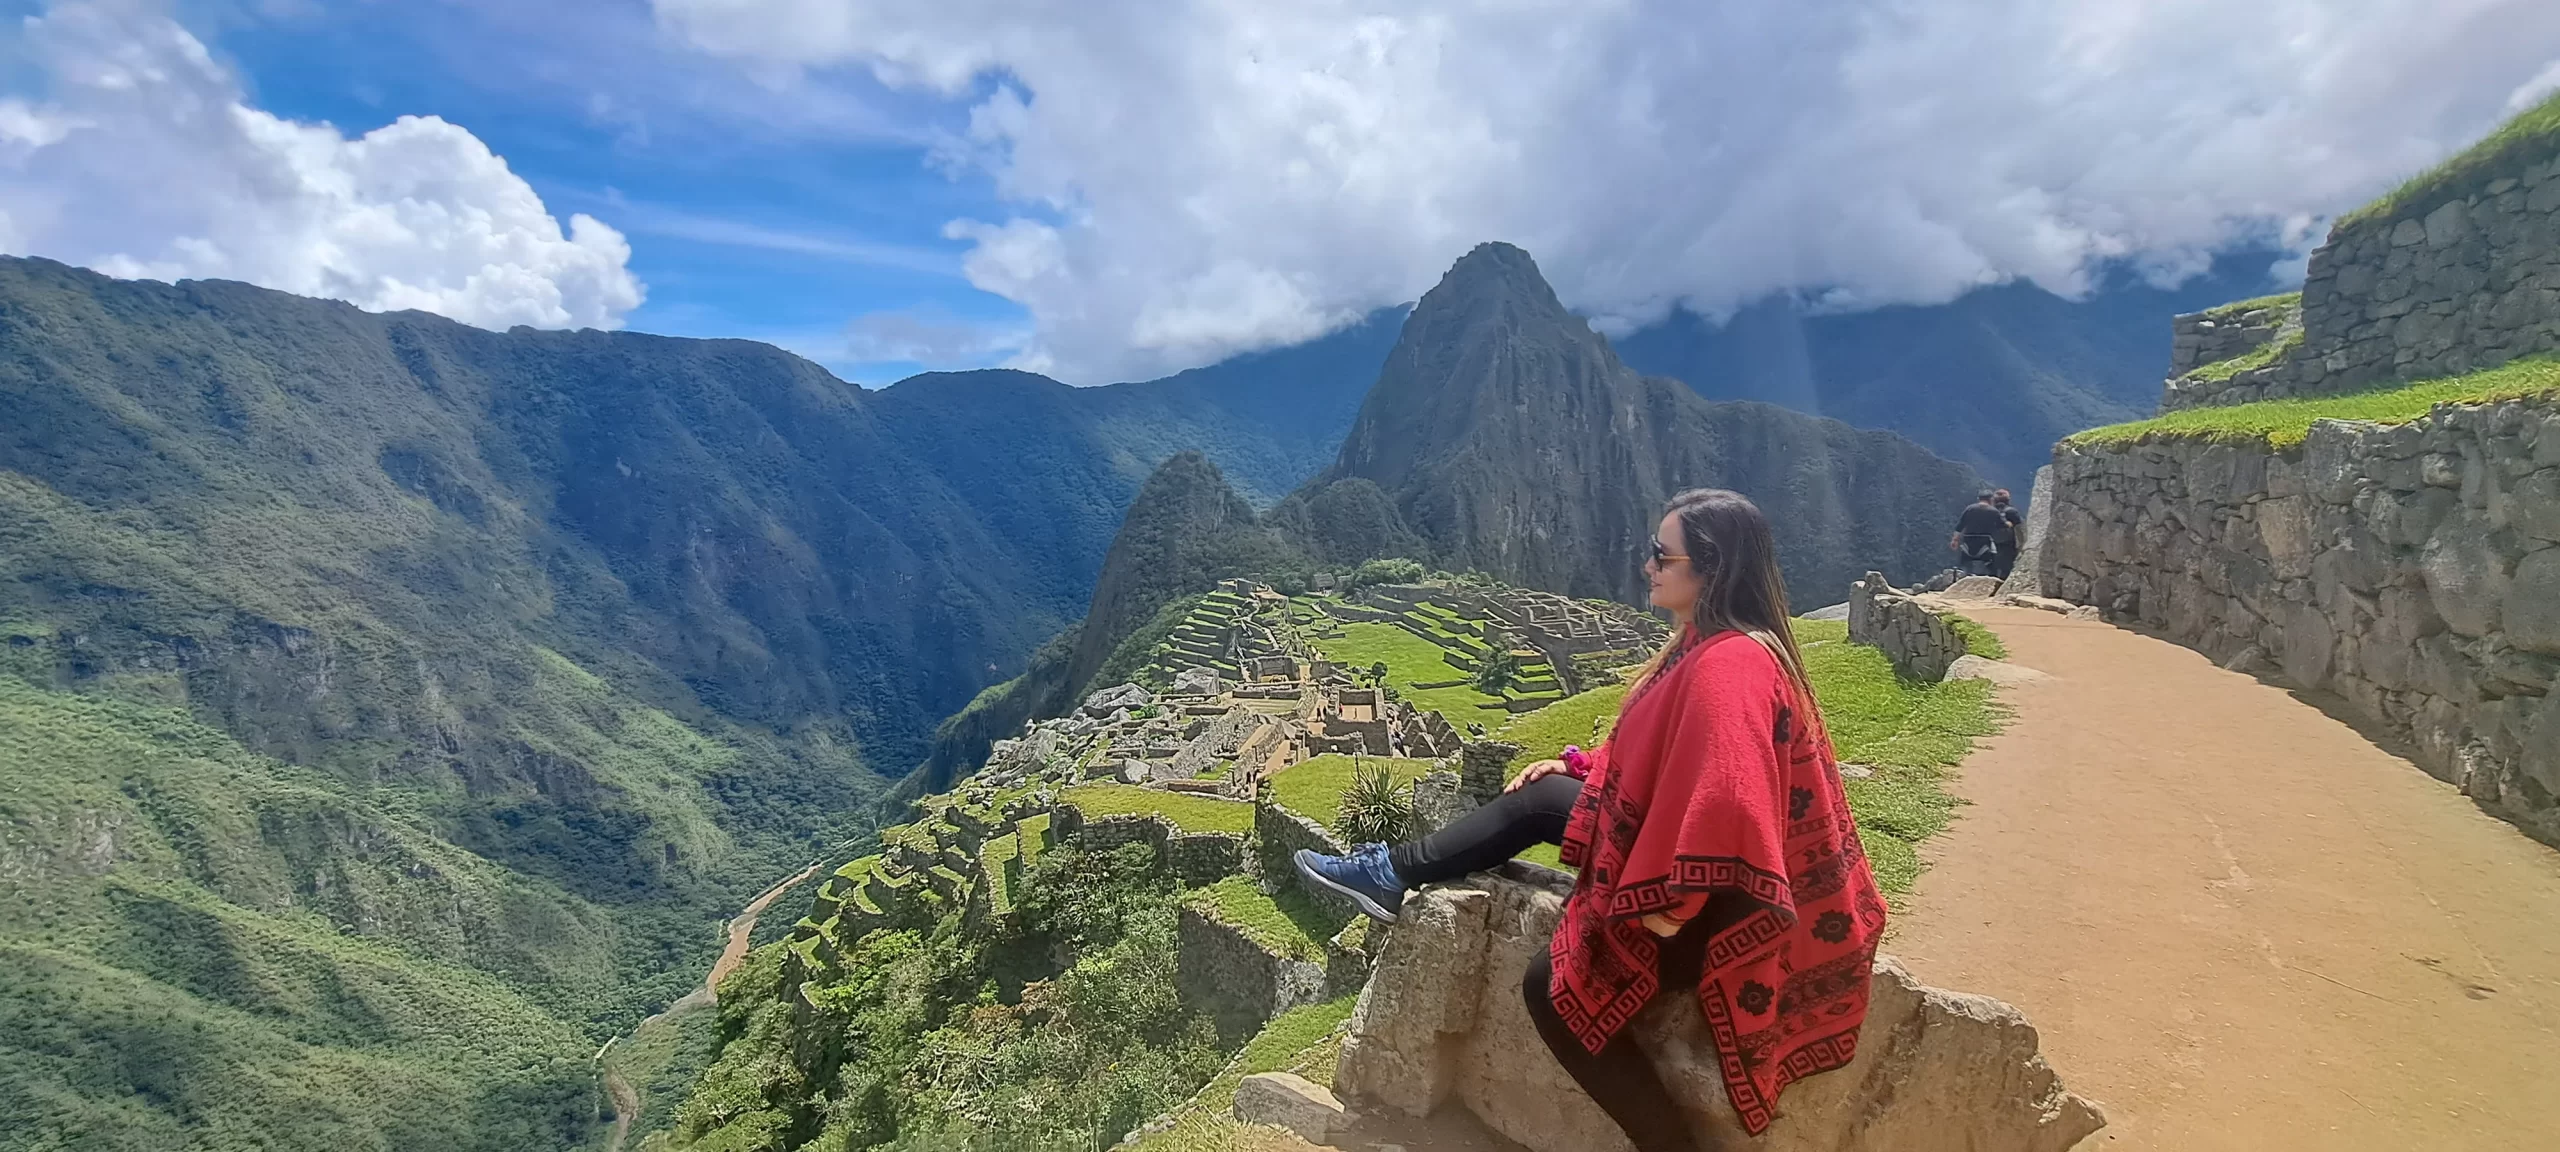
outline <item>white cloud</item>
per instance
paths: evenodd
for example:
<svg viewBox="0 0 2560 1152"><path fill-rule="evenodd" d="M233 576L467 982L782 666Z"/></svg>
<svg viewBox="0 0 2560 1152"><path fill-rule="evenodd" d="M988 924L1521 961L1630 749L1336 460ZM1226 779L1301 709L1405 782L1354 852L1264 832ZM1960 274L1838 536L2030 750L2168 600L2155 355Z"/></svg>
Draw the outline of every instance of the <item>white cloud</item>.
<svg viewBox="0 0 2560 1152"><path fill-rule="evenodd" d="M49 256L126 277L235 279L377 309L425 309L481 326L614 327L642 301L643 287L627 268L631 249L618 231L586 215L571 216L566 233L530 187L468 130L433 117L407 117L351 140L329 125L291 122L245 104L238 82L151 0L62 0L23 24L27 47L49 90L40 100L0 100L0 250Z"/></svg>
<svg viewBox="0 0 2560 1152"><path fill-rule="evenodd" d="M1529 248L1575 307L1624 321L1682 302L1713 313L1778 289L1812 292L1843 306L1943 300L1980 283L2017 277L2073 292L2100 260L2130 256L2151 270L2193 267L2197 252L2278 233L2369 198L2495 124L2511 94L2560 49L2560 5L2543 0L1973 0L1761 4L1623 0L1096 0L1038 6L995 0L653 0L662 25L695 45L767 74L854 67L891 84L974 104L969 137L935 150L936 162L983 165L1020 218L955 225L980 246L966 267L976 284L1027 305L1039 336L1024 358L1090 382L1152 373L1307 334L1417 294L1474 241L1506 238Z"/></svg>
<svg viewBox="0 0 2560 1152"><path fill-rule="evenodd" d="M1021 350L1029 335L1017 325L964 318L940 307L928 305L916 308L873 312L854 319L845 329L845 351L853 361L870 363L914 363L931 370L979 367Z"/></svg>

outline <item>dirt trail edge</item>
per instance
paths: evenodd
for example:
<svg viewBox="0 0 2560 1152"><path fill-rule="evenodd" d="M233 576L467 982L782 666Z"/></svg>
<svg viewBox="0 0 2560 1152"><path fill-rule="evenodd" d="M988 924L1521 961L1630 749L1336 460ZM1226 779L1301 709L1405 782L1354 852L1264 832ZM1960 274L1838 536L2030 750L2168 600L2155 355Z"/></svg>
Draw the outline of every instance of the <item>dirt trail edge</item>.
<svg viewBox="0 0 2560 1152"><path fill-rule="evenodd" d="M1932 861L1887 947L1930 983L2009 999L2039 1027L2045 1054L2073 1090L2104 1105L2112 1123L2083 1148L2191 1150L2560 1149L2560 854L2481 812L2459 794L2292 693L2216 667L2198 653L2102 623L2023 609L1966 608L2005 641L2014 661L2057 678L2002 689L2016 721L1964 763L1955 790L1971 804L1928 852Z"/></svg>
<svg viewBox="0 0 2560 1152"><path fill-rule="evenodd" d="M716 1004L716 986L743 962L759 917L771 903L789 889L811 878L823 865L815 863L774 885L749 902L727 925L723 948L707 973L702 984L635 1027L633 1035L681 1013ZM622 1152L632 1118L642 1106L638 1092L609 1060L603 1063L603 1082L616 1110L605 1152Z"/></svg>

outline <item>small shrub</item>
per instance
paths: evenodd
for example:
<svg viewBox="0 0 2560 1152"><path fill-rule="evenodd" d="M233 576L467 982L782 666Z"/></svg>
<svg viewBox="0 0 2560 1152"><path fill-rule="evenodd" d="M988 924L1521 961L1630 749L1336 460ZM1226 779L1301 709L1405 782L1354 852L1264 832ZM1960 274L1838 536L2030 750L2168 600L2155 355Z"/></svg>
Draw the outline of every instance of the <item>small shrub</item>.
<svg viewBox="0 0 2560 1152"><path fill-rule="evenodd" d="M1337 829L1349 843L1400 842L1412 836L1413 811L1405 780L1400 779L1388 760L1371 758L1356 765L1349 787L1343 792Z"/></svg>

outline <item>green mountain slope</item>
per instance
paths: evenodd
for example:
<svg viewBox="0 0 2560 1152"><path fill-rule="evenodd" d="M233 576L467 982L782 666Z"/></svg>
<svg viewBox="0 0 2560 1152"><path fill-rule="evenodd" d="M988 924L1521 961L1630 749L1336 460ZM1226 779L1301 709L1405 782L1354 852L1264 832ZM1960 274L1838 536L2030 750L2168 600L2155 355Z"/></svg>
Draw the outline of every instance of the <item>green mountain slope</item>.
<svg viewBox="0 0 2560 1152"><path fill-rule="evenodd" d="M369 802L339 780L257 756L175 709L69 695L0 675L0 1147L98 1150L223 1149L567 1148L593 1134L597 1108L583 1022L623 999L622 978L649 983L615 954L627 946L644 958L655 945L554 887L518 876L439 840L421 812Z"/></svg>

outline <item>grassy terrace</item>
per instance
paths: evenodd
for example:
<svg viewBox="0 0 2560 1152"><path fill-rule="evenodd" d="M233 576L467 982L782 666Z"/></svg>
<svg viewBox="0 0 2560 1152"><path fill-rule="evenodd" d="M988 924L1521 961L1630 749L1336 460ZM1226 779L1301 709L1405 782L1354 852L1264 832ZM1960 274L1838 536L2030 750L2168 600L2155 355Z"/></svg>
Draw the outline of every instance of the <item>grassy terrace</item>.
<svg viewBox="0 0 2560 1152"><path fill-rule="evenodd" d="M1111 782L1084 784L1061 794L1060 801L1075 804L1088 821L1122 815L1160 815L1184 832L1246 834L1253 823L1251 804L1156 790Z"/></svg>
<svg viewBox="0 0 2560 1152"><path fill-rule="evenodd" d="M2266 367L2301 345L2304 339L2304 332L2298 328L2284 332L2281 336L2238 356L2197 367L2189 372L2185 378L2215 381L2226 381L2242 372Z"/></svg>
<svg viewBox="0 0 2560 1152"><path fill-rule="evenodd" d="M1290 767L1271 778L1272 798L1280 805L1330 828L1340 817L1340 799L1351 783L1355 758L1344 754L1319 755ZM1372 756L1365 759L1390 764L1398 781L1415 780L1432 769L1431 760L1399 759Z"/></svg>
<svg viewBox="0 0 2560 1152"><path fill-rule="evenodd" d="M1048 836L1051 819L1049 813L1043 812L1023 819L1016 824L1017 849L1026 868L1037 862L1042 853Z"/></svg>
<svg viewBox="0 0 2560 1152"><path fill-rule="evenodd" d="M2468 149L2413 178L2391 192L2340 218L2338 228L2372 219L2385 218L2439 190L2498 168L2530 163L2560 151L2560 94L2555 94L2523 112Z"/></svg>
<svg viewBox="0 0 2560 1152"><path fill-rule="evenodd" d="M1468 686L1417 690L1414 684L1469 680L1470 674L1447 662L1440 647L1391 624L1376 622L1354 622L1342 624L1342 637L1313 640L1313 645L1335 663L1364 669L1381 660L1389 666L1388 683L1417 708L1441 711L1460 724L1488 714L1477 706L1497 700Z"/></svg>
<svg viewBox="0 0 2560 1152"><path fill-rule="evenodd" d="M2187 409L2144 420L2091 429L2068 438L2067 444L2104 447L2173 440L2183 440L2288 450L2301 446L2314 423L2325 418L2399 425L2421 419L2438 404L2479 404L2518 399L2560 399L2560 359L2533 358L2461 376L2344 395L2270 400L2236 405Z"/></svg>
<svg viewBox="0 0 2560 1152"><path fill-rule="evenodd" d="M1514 766L1522 768L1539 760L1559 757L1565 745L1595 746L1615 720L1627 686L1623 684L1593 689L1519 716L1493 733L1495 738L1519 744L1524 750Z"/></svg>
<svg viewBox="0 0 2560 1152"><path fill-rule="evenodd" d="M1284 888L1278 898L1264 895L1249 876L1235 875L1193 892L1185 901L1215 919L1241 931L1247 938L1276 954L1307 961L1322 961L1324 941L1344 925L1314 906L1294 884Z"/></svg>
<svg viewBox="0 0 2560 1152"><path fill-rule="evenodd" d="M1012 906L1010 886L1006 876L1005 865L1020 855L1021 842L1017 834L1009 833L989 839L981 848L980 870L988 889L991 911L999 915L1009 912Z"/></svg>

